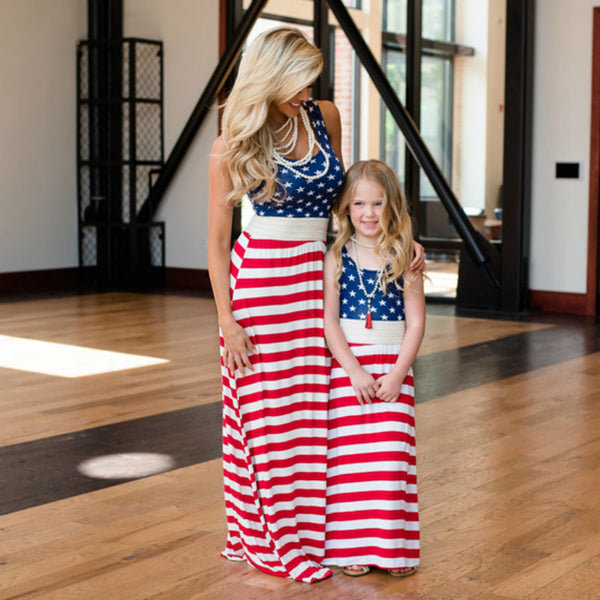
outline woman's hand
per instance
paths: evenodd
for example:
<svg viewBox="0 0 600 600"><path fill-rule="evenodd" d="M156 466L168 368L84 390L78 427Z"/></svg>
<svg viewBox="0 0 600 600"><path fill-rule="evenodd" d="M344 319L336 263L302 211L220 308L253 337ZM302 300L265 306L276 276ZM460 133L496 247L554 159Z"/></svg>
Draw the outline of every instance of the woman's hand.
<svg viewBox="0 0 600 600"><path fill-rule="evenodd" d="M414 252L415 255L409 266L410 271L417 272L423 274L425 271L424 247L416 241L413 242Z"/></svg>
<svg viewBox="0 0 600 600"><path fill-rule="evenodd" d="M378 398L386 402L396 402L401 393L401 389L404 377L396 374L392 371L378 379L379 389L377 393Z"/></svg>
<svg viewBox="0 0 600 600"><path fill-rule="evenodd" d="M361 367L349 376L354 391L360 405L371 404L373 398L375 398L378 394L379 383L374 377Z"/></svg>
<svg viewBox="0 0 600 600"><path fill-rule="evenodd" d="M209 175L210 191L209 196L208 251L208 263L210 279L223 341L223 363L233 374L238 368L243 376L246 368L253 370L250 357L256 350L245 329L236 322L232 313L230 289L230 268L231 234L233 218L233 204L224 201L233 186L227 165L220 159L227 148L223 138L219 136L213 145L209 163Z"/></svg>
<svg viewBox="0 0 600 600"><path fill-rule="evenodd" d="M223 354L224 365L233 373L238 368L241 374L245 375L245 367L251 371L255 370L254 369L250 359L250 355L258 353L256 349L245 329L233 320L232 322L220 327L224 345Z"/></svg>

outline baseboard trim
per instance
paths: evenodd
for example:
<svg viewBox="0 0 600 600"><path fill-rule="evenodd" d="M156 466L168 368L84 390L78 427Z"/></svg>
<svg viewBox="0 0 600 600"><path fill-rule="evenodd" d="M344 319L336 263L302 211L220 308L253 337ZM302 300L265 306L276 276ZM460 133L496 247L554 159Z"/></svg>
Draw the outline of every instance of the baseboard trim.
<svg viewBox="0 0 600 600"><path fill-rule="evenodd" d="M0 273L0 296L5 296L66 293L77 292L82 288L80 276L82 272L76 267L71 268ZM204 293L212 294L208 271L204 269L196 269L165 267L165 291L194 290Z"/></svg>
<svg viewBox="0 0 600 600"><path fill-rule="evenodd" d="M69 292L77 290L79 282L79 272L77 267L70 268L54 269L0 273L0 295L35 294Z"/></svg>
<svg viewBox="0 0 600 600"><path fill-rule="evenodd" d="M590 314L588 308L587 295L583 294L530 290L529 295L529 307L533 310L540 310L544 312L549 312L580 315L586 315Z"/></svg>
<svg viewBox="0 0 600 600"><path fill-rule="evenodd" d="M165 282L166 290L186 289L197 290L208 293L212 293L208 271L204 269L165 267Z"/></svg>

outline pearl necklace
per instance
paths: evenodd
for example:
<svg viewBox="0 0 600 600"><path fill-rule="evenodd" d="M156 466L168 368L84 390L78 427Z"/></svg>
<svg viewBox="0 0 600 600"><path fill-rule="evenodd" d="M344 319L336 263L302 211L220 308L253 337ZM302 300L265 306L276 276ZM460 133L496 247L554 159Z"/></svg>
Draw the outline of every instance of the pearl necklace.
<svg viewBox="0 0 600 600"><path fill-rule="evenodd" d="M384 265L382 265L377 272L376 282L372 291L368 293L364 284L362 272L358 259L356 247L356 241L353 235L351 238L355 264L356 264L359 281L359 285L367 300L367 313L365 323L365 328L372 329L371 302L381 283L381 278L384 269ZM359 241L359 245L361 245Z"/></svg>
<svg viewBox="0 0 600 600"><path fill-rule="evenodd" d="M275 134L279 134L285 127L290 128L292 124L292 122L295 118L294 116L294 119L290 118L289 118L284 122L282 126L272 132ZM288 133L286 133L287 137Z"/></svg>
<svg viewBox="0 0 600 600"><path fill-rule="evenodd" d="M349 237L353 243L357 244L362 247L370 249L375 249L377 246L377 244L370 245L362 242L356 239L357 238L353 235Z"/></svg>
<svg viewBox="0 0 600 600"><path fill-rule="evenodd" d="M287 120L282 127L275 131L274 135L286 129L284 133L274 147L277 152L282 155L286 155L294 148L296 143L298 126L297 117L294 117Z"/></svg>
<svg viewBox="0 0 600 600"><path fill-rule="evenodd" d="M317 139L311 126L308 115L302 106L299 111L302 123L307 133L308 141L308 150L305 156L297 160L286 159L284 155L292 152L296 148L298 130L297 123L297 116L292 119L296 125L291 127L291 131L286 133L284 140L289 136L291 140L273 148L273 158L275 163L286 168L296 175L308 181L312 181L320 178L328 172L330 163L329 155L325 151ZM322 171L313 175L307 174L298 169L309 163L313 157L313 151L315 146L322 152L325 158L325 163Z"/></svg>

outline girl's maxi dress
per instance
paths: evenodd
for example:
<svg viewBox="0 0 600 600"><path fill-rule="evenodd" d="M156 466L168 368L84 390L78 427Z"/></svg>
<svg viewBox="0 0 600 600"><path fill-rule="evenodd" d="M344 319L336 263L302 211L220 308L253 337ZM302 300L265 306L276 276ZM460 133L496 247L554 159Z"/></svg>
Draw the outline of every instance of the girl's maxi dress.
<svg viewBox="0 0 600 600"><path fill-rule="evenodd" d="M419 560L419 523L417 497L413 374L411 369L404 380L398 400L393 404L375 398L372 404L359 405L348 376L334 358L332 362L328 425L328 441L326 557L322 564L343 566L360 565L389 569L418 566ZM356 264L344 247L342 254L343 270L340 280L340 323L352 351L364 368L376 378L390 372L398 356L405 328L402 286L390 285L385 296L379 288L372 301L372 329L365 328L367 302L364 292L360 289ZM368 293L374 288L377 272L363 269L363 279Z"/></svg>
<svg viewBox="0 0 600 600"><path fill-rule="evenodd" d="M231 373L222 363L223 402L223 452L225 497L228 537L223 556L233 560L245 560L260 570L273 575L311 582L329 577L332 571L320 565L324 555L328 388L330 361L324 342L322 269L328 220L333 200L342 183L342 168L332 149L318 104L311 100L305 106L321 148L307 165L291 169L278 167L279 196L284 200L255 204L255 216L234 245L231 264L231 295L234 318L246 329L258 352L250 357L255 371ZM310 180L300 176L298 170L314 178Z"/></svg>

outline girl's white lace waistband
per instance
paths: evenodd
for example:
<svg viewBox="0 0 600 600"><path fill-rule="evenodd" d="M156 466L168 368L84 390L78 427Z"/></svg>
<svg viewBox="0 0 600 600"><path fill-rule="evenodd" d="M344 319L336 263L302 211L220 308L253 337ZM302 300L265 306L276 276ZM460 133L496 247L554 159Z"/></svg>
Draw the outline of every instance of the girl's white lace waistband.
<svg viewBox="0 0 600 600"><path fill-rule="evenodd" d="M347 341L351 343L378 344L388 345L401 344L405 333L405 321L386 321L372 320L372 329L366 329L364 320L346 319L341 318L340 325Z"/></svg>

